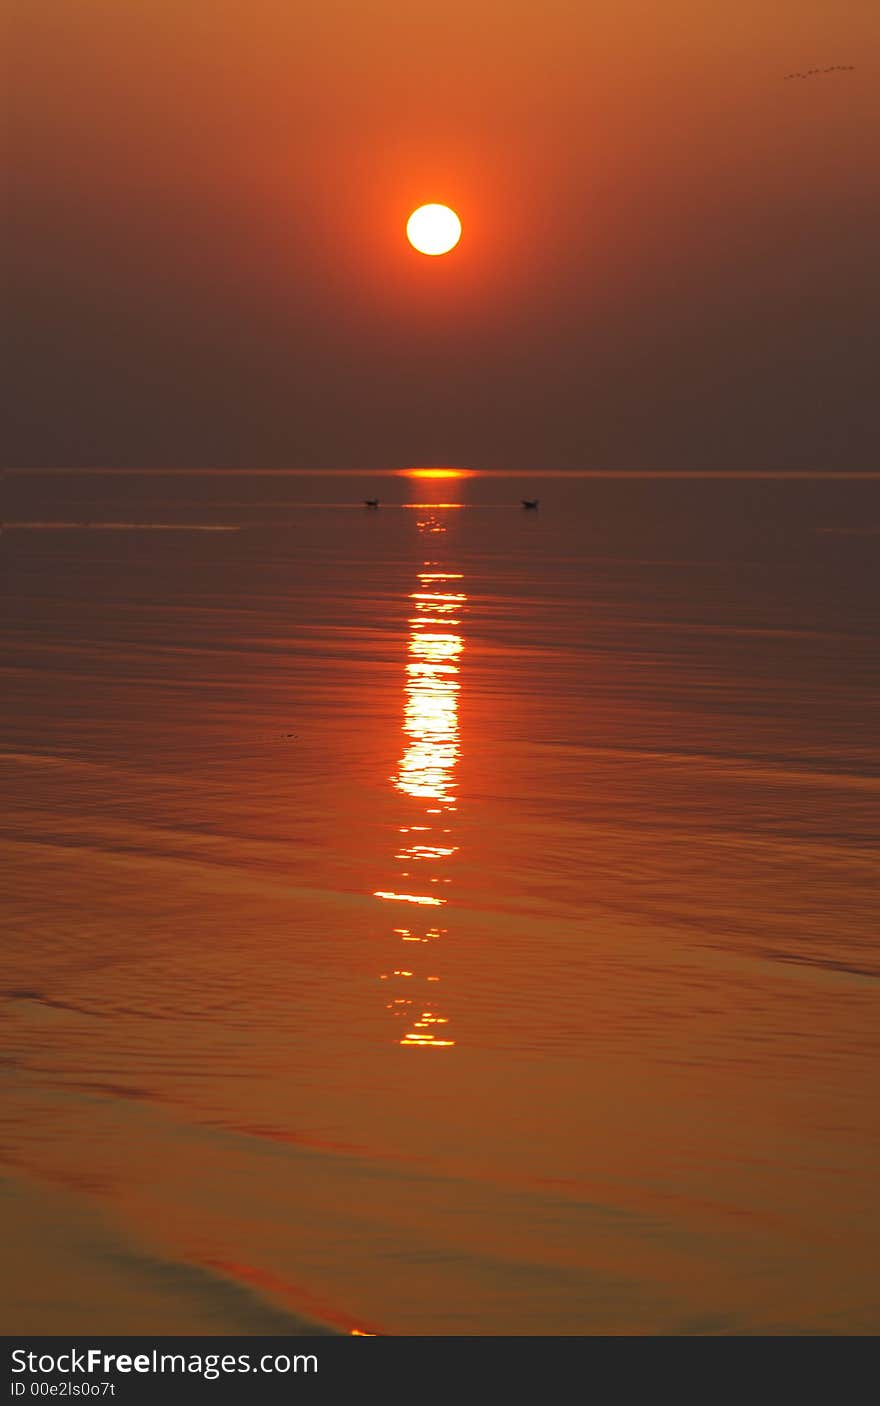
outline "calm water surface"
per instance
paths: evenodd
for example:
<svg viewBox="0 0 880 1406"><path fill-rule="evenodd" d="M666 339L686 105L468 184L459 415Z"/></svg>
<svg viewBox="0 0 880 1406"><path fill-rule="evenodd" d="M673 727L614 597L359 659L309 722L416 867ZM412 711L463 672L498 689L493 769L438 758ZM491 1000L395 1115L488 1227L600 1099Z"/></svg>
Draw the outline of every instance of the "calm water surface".
<svg viewBox="0 0 880 1406"><path fill-rule="evenodd" d="M4 629L7 915L2 973L2 1220L21 1272L4 1287L8 1332L359 1331L399 1334L878 1332L878 797L878 481L658 480L67 474L6 477L3 552L11 602Z"/></svg>

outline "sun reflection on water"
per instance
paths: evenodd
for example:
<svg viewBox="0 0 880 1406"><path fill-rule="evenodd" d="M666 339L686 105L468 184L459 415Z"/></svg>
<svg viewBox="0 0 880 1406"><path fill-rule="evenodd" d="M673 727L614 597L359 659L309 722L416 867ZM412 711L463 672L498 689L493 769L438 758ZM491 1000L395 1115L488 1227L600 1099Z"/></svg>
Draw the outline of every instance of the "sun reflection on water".
<svg viewBox="0 0 880 1406"><path fill-rule="evenodd" d="M426 561L418 574L417 587L411 594L403 718L404 750L391 784L418 807L411 823L400 827L401 839L394 858L402 867L398 876L406 883L373 892L377 899L436 910L445 906L448 898L430 890L452 882L442 870L458 852L448 821L457 813L457 767L460 757L459 715L460 661L465 641L457 630L467 598L461 586L462 573L445 570L438 561ZM399 1045L450 1048L455 1044L433 989L441 980L432 967L432 948L447 935L447 929L438 925L432 911L432 919L415 926L399 926L392 929L395 940L408 945L408 963L381 974L397 990L386 1006L406 1027ZM420 534L441 535L447 528L433 510L417 522ZM413 955L421 949L419 971Z"/></svg>

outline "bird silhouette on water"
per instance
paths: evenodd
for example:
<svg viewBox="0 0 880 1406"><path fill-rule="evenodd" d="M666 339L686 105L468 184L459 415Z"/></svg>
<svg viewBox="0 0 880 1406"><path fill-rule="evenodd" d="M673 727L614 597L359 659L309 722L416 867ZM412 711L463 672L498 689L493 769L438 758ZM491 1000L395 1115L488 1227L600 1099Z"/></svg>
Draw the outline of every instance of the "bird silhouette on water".
<svg viewBox="0 0 880 1406"><path fill-rule="evenodd" d="M788 81L794 79L804 79L836 72L847 72L854 71L855 65L835 65L824 68L815 68L802 72L794 72L784 76L784 81Z"/></svg>
<svg viewBox="0 0 880 1406"><path fill-rule="evenodd" d="M539 503L538 499L530 500L532 499L522 499L521 502L523 509L528 510L537 510Z"/></svg>
<svg viewBox="0 0 880 1406"><path fill-rule="evenodd" d="M369 509L378 509L379 505L379 499L364 499L364 506Z"/></svg>

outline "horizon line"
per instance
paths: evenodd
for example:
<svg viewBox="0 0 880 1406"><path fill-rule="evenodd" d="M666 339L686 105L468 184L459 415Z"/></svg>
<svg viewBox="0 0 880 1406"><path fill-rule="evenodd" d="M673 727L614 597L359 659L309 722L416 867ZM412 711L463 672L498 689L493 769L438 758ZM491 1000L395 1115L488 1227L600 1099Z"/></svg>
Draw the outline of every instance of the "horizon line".
<svg viewBox="0 0 880 1406"><path fill-rule="evenodd" d="M469 477L650 480L816 480L880 480L880 470L822 470L788 469L734 470L637 469L623 470L599 469L570 470L556 469L482 469L469 466L413 466L375 469L359 468L220 468L155 466L144 468L95 466L85 467L12 467L1 470L2 477L82 476L180 476L345 477L409 477L415 473L456 474Z"/></svg>

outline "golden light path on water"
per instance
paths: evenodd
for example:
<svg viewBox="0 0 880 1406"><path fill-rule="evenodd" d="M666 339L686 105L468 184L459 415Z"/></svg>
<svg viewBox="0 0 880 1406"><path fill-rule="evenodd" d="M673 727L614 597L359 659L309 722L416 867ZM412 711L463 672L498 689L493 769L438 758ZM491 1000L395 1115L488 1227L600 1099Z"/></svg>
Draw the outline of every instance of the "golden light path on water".
<svg viewBox="0 0 880 1406"><path fill-rule="evenodd" d="M425 891L452 882L442 869L457 852L449 822L457 810L457 766L460 756L459 716L460 662L465 640L458 631L467 597L461 587L462 573L447 570L437 561L426 561L417 576L417 588L412 592L402 722L404 749L392 785L416 805L409 824L400 826L401 844L395 855L402 884L373 892L378 899L435 910L446 906L446 896ZM451 1048L455 1043L447 1029L449 1022L433 992L423 988L441 981L431 968L435 944L446 936L447 930L431 920L418 925L394 927L393 938L407 945L408 960L381 977L392 984L388 1009L407 1026L398 1043L404 1046ZM445 532L445 526L432 509L417 523L420 533L433 535Z"/></svg>

